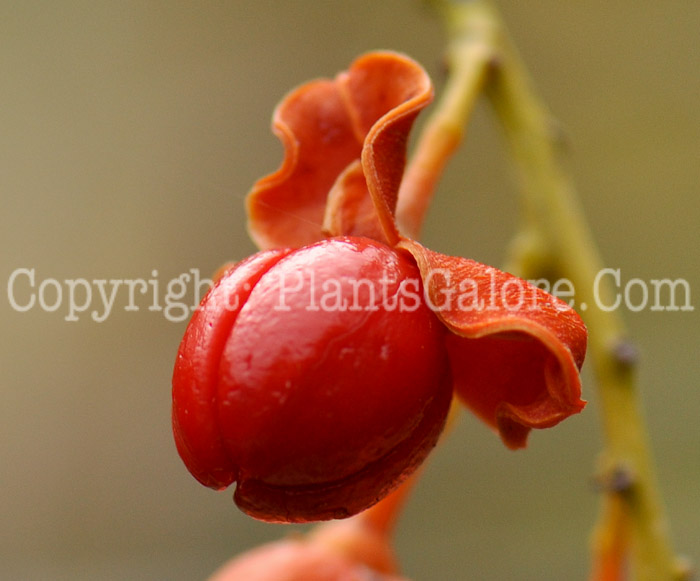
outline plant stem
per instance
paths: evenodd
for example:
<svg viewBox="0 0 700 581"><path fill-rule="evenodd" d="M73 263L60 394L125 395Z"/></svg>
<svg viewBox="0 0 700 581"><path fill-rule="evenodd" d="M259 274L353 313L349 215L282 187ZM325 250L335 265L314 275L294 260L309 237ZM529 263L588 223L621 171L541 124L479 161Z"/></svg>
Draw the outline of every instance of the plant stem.
<svg viewBox="0 0 700 581"><path fill-rule="evenodd" d="M408 170L421 174L427 166L435 179L461 138L458 128L466 125L478 91L483 87L503 128L517 167L522 192L523 226L514 241L510 270L530 279L543 276L568 278L574 285L578 305L590 330L590 351L598 384L605 445L601 458L599 480L605 495L593 542L593 580L624 579L623 569L628 556L635 579L657 581L685 579L672 552L637 393L635 349L627 340L623 320L612 306L616 298L608 278L599 276L603 264L584 219L570 180L559 164L555 126L551 117L536 95L526 71L496 11L489 2L476 0L468 3L438 2L450 35L449 57L454 79L448 83L447 96L429 122L419 146L416 161ZM431 197L435 181L415 178L414 188L428 187ZM412 199L412 216L422 216L419 204ZM493 63L492 74L486 75L487 63ZM416 232L412 224L409 233Z"/></svg>

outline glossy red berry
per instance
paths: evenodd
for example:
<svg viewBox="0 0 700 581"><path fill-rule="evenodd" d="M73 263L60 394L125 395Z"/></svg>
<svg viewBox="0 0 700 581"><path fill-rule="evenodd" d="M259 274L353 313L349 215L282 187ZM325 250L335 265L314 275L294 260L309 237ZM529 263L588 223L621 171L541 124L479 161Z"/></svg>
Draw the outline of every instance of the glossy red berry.
<svg viewBox="0 0 700 581"><path fill-rule="evenodd" d="M311 81L288 94L275 111L273 126L286 151L280 168L257 181L246 199L250 232L262 251L227 271L195 313L180 347L173 382L173 424L178 450L192 474L205 485L219 489L237 482L235 499L241 508L259 519L288 522L327 519L352 515L380 500L421 462L441 432L452 392L512 449L525 447L530 430L551 427L584 408L579 373L586 350L586 326L570 306L525 281L481 263L432 251L406 235L402 223L420 224L427 200L407 198L402 184L408 134L415 117L433 96L429 78L416 62L395 53L371 53L361 57L335 79ZM418 176L407 173L411 193L431 195ZM402 221L396 218L403 191Z"/></svg>
<svg viewBox="0 0 700 581"><path fill-rule="evenodd" d="M178 451L192 474L202 483L218 490L236 482L235 502L246 512L263 520L297 522L345 517L376 503L419 465L436 442L444 424L452 393L442 324L425 303L420 274L411 256L368 238L341 237L326 239L302 248L262 251L229 270L208 293L189 325L179 351L173 379L173 422Z"/></svg>

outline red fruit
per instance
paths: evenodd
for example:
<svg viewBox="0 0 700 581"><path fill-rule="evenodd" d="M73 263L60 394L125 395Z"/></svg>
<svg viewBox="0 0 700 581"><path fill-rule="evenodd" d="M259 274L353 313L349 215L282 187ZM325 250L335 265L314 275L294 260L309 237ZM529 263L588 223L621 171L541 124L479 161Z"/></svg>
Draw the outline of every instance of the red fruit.
<svg viewBox="0 0 700 581"><path fill-rule="evenodd" d="M394 488L419 465L436 442L444 424L452 393L444 339L445 328L424 302L420 273L410 256L367 238L330 238L299 249L272 250L256 254L227 272L205 297L189 325L179 351L173 379L173 423L177 447L190 472L203 484L218 489L237 483L234 499L241 509L258 518L270 521L299 522L345 517L371 506Z"/></svg>
<svg viewBox="0 0 700 581"><path fill-rule="evenodd" d="M395 574L378 572L361 563L354 562L338 552L303 539L287 539L258 547L232 560L220 568L208 581L409 581Z"/></svg>

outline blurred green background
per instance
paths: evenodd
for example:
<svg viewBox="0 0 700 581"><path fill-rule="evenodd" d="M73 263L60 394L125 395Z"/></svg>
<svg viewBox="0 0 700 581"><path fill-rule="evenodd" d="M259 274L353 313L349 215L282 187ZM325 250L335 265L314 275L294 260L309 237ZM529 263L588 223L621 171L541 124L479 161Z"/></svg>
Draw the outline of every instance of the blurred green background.
<svg viewBox="0 0 700 581"><path fill-rule="evenodd" d="M281 147L268 128L273 107L288 90L309 78L334 75L361 52L377 48L400 49L423 63L441 88L444 38L437 20L416 0L334 2L12 2L0 1L0 156L2 332L0 342L0 578L16 580L203 579L231 555L295 529L257 523L236 510L228 492L216 493L197 485L177 457L170 431L170 377L176 349L187 323L168 321L162 312L148 311L149 297L136 294L137 311L126 311L127 299L119 293L109 319L99 324L83 313L77 322L66 321L67 309L16 311L10 306L7 284L16 268L35 269L36 285L47 279L158 279L161 301L169 280L196 267L206 277L226 260L240 259L256 250L246 236L243 198L253 181L280 165ZM498 2L547 103L563 125L571 147L568 162L608 267L621 269L623 279L687 278L695 306L700 299L698 224L700 217L700 3L690 1L547 2ZM534 434L528 451L509 453L487 429L465 414L446 443L437 450L401 521L396 543L407 575L416 580L584 579L587 575L589 534L599 503L590 483L601 441L593 382L585 375L588 409L553 430ZM700 559L700 391L698 387L699 312L624 312L640 351L643 396L676 550ZM424 242L433 249L501 265L518 216L514 185L499 130L486 106L479 106L466 143L447 172L425 230ZM18 279L17 300L27 301L26 279Z"/></svg>

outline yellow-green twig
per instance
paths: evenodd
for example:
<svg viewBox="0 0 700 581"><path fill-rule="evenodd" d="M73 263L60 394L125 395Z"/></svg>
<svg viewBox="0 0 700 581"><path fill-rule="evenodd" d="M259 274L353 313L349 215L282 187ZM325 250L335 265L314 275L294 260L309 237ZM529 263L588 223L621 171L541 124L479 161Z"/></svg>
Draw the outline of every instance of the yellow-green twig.
<svg viewBox="0 0 700 581"><path fill-rule="evenodd" d="M627 560L637 581L685 580L687 574L679 568L671 548L640 406L635 371L635 351L627 339L623 322L617 311L599 307L613 304L613 291L597 278L603 264L584 219L571 182L559 163L555 124L533 90L530 79L492 4L478 0L471 2L436 2L444 17L450 37L449 60L452 78L446 89L446 94L426 129L405 181L433 191L434 181L412 177L411 171L436 176L456 147L470 115L478 92L483 88L505 132L517 169L521 187L523 216L521 231L515 236L509 270L527 278L566 277L573 283L579 307L590 330L590 353L598 383L605 444L600 463L599 480L604 499L593 542L593 578L597 581L623 579L623 565ZM418 196L402 193L408 206L415 206L404 214L422 217L423 211L414 211ZM417 234L419 223L407 225L409 234Z"/></svg>

